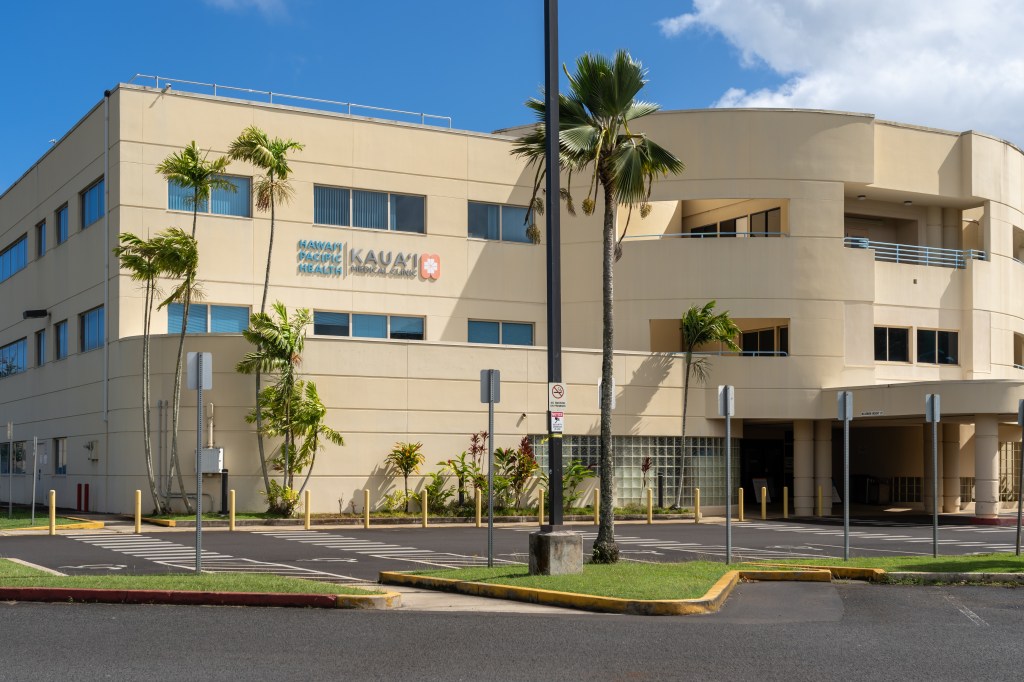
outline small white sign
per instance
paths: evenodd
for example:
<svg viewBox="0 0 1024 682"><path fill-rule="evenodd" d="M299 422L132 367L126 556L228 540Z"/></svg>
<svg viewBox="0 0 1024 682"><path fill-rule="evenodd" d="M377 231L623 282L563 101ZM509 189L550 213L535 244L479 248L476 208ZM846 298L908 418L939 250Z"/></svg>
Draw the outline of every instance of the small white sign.
<svg viewBox="0 0 1024 682"><path fill-rule="evenodd" d="M564 412L567 407L567 393L566 384L559 382L548 383L548 412Z"/></svg>
<svg viewBox="0 0 1024 682"><path fill-rule="evenodd" d="M564 433L564 412L551 412L551 433Z"/></svg>
<svg viewBox="0 0 1024 682"><path fill-rule="evenodd" d="M198 357L200 353L190 351L187 355L187 388L190 390L198 390ZM213 371L212 353L205 352L200 354L202 355L202 390L212 390L212 381Z"/></svg>

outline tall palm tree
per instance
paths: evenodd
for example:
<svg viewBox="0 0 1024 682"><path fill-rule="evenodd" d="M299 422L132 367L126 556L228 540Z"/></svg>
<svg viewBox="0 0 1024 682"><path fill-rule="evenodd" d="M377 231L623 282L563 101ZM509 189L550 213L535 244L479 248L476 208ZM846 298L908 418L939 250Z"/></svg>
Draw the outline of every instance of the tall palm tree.
<svg viewBox="0 0 1024 682"><path fill-rule="evenodd" d="M683 487L683 461L686 445L686 424L689 390L691 378L701 384L706 383L710 370L710 362L707 357L694 357L694 350L709 344L721 343L731 350L740 350L735 341L741 331L731 318L728 311L717 314L713 311L717 302L713 300L701 307L693 304L681 318L682 346L685 364L682 422L682 445L677 463L677 485L675 501L673 507L681 507ZM727 442L726 447L732 446Z"/></svg>
<svg viewBox="0 0 1024 682"><path fill-rule="evenodd" d="M151 350L150 346L153 305L157 294L157 278L162 274L156 245L150 240L146 240L132 233L120 234L120 245L113 250L119 260L121 268L129 272L132 280L142 283L144 292L142 399L145 464L154 507L157 514L163 514L163 502L159 494L153 463L151 437L151 391L150 376Z"/></svg>
<svg viewBox="0 0 1024 682"><path fill-rule="evenodd" d="M278 380L257 395L257 407L252 414L262 443L262 436L269 431L263 427L263 417L269 411L263 408L271 403L278 404L282 413L279 418L288 424L291 420L290 409L294 388L298 379L298 369L304 347L305 331L311 320L309 309L300 308L289 318L287 308L279 301L271 305L276 318L264 312L253 313L250 317L250 324L242 336L255 347L236 364L236 371L247 374L275 374ZM283 487L291 488L290 471L291 467L290 458L294 450L294 439L292 431L287 429L278 434L285 437L282 451L284 458L284 472ZM269 479L266 487L270 491Z"/></svg>
<svg viewBox="0 0 1024 682"><path fill-rule="evenodd" d="M213 190L218 189L236 192L238 187L222 176L231 160L227 156L222 156L212 160L208 160L208 153L201 153L193 139L183 150L169 154L155 169L169 182L192 192L190 196L185 196L185 205L191 207L193 216L191 236L195 238L199 207L209 202Z"/></svg>
<svg viewBox="0 0 1024 682"><path fill-rule="evenodd" d="M288 204L294 193L289 181L291 170L288 160L288 152L301 151L305 145L291 139L270 138L266 132L255 126L249 126L229 145L229 154L232 159L244 161L264 172L263 176L257 177L253 187L257 210L270 212L270 228L264 285L261 299L260 314L265 313L268 294L272 252L274 240L277 203ZM268 472L263 438L262 411L257 408L255 412L256 418L258 451L265 485L269 489L270 481ZM256 368L256 400L259 404L262 379L262 372Z"/></svg>
<svg viewBox="0 0 1024 682"><path fill-rule="evenodd" d="M172 409L171 464L175 471L179 489L188 514L192 512L192 506L186 495L183 473L181 468L178 447L178 429L184 355L184 343L188 310L192 300L201 298L202 292L197 277L199 258L198 245L195 238L179 228L172 228L155 238L156 258L163 275L182 280L158 306L160 310L173 303L181 304L183 311L182 329L179 337L173 393Z"/></svg>
<svg viewBox="0 0 1024 682"><path fill-rule="evenodd" d="M639 203L641 215L646 216L650 210L648 202L654 178L682 172L684 165L676 156L631 127L633 121L658 111L659 105L634 99L646 83L646 70L625 51L620 49L612 60L600 55L585 54L577 59L575 75L567 73L570 91L559 94L559 129L560 168L569 172L569 190L565 192L568 212L575 214L571 194L571 173L591 169L592 174L583 208L588 215L593 213L598 187L603 191L602 308L603 327L600 411L601 510L598 537L594 544L593 561L610 563L618 560L618 550L614 537L613 497L613 469L611 421L613 342L613 267L621 242L617 235L616 216L619 203L631 208ZM537 196L546 170L543 166L546 143L546 131L543 123L544 102L533 98L525 104L537 114L541 122L517 141L511 152L537 165L533 205L537 210L543 207Z"/></svg>

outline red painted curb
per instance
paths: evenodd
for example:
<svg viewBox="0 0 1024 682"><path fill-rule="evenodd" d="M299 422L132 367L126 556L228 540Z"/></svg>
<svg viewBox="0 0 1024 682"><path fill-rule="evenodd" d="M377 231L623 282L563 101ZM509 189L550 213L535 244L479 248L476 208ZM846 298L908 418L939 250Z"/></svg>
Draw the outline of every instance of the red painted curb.
<svg viewBox="0 0 1024 682"><path fill-rule="evenodd" d="M78 602L132 604L207 605L232 606L258 606L324 608L338 608L337 595L323 594L254 593L150 590L120 590L73 588L5 587L0 589L0 600L9 601L53 602Z"/></svg>

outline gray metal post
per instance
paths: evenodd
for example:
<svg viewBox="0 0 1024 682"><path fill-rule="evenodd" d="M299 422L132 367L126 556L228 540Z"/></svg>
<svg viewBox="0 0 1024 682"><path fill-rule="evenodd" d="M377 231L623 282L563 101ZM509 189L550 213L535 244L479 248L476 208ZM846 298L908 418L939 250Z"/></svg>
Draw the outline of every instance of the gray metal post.
<svg viewBox="0 0 1024 682"><path fill-rule="evenodd" d="M933 475L932 479L933 497L933 557L938 557L938 510L939 506L938 495L939 488L938 483L938 430L939 422L937 418L932 424L932 457Z"/></svg>
<svg viewBox="0 0 1024 682"><path fill-rule="evenodd" d="M1019 464L1020 468L1019 471L1020 476L1018 492L1017 527L1016 532L1016 543L1015 552L1016 556L1020 556L1021 551L1022 511L1022 500L1024 500L1024 399L1020 399L1018 405L1018 424L1022 430L1022 441L1020 451L1021 458Z"/></svg>
<svg viewBox="0 0 1024 682"><path fill-rule="evenodd" d="M196 501L195 572L199 574L202 570L202 561L201 557L202 545L202 469L201 464L203 421L203 355L200 351L197 355L196 397L197 403L196 459L196 484L197 488Z"/></svg>
<svg viewBox="0 0 1024 682"><path fill-rule="evenodd" d="M9 483L8 506L8 516L12 519L13 510L13 466L14 462L13 441L13 422L9 421L7 424L8 448L8 477Z"/></svg>
<svg viewBox="0 0 1024 682"><path fill-rule="evenodd" d="M849 438L850 422L849 413L843 423L843 435L844 449L843 472L843 504L844 526L844 560L849 560L850 548L850 492L849 488L850 470L850 442Z"/></svg>
<svg viewBox="0 0 1024 682"><path fill-rule="evenodd" d="M38 438L34 436L33 439L33 459L32 482L31 516L31 526L35 525L36 484L37 483L38 463Z"/></svg>
<svg viewBox="0 0 1024 682"><path fill-rule="evenodd" d="M731 450L731 416L727 411L725 425L725 461L726 471L725 475L726 497L726 563L730 565L732 558L732 529L731 524L732 502Z"/></svg>
<svg viewBox="0 0 1024 682"><path fill-rule="evenodd" d="M493 520L494 516L493 501L493 463L494 441L494 399L495 391L494 370L488 370L489 399L488 404L488 522L487 555L488 567L493 567Z"/></svg>

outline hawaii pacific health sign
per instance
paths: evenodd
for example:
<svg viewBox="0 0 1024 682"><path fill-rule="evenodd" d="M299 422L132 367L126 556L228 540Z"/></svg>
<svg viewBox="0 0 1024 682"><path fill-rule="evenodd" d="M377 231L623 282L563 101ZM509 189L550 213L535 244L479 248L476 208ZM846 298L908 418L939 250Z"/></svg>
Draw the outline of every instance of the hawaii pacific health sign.
<svg viewBox="0 0 1024 682"><path fill-rule="evenodd" d="M441 261L438 254L356 248L351 247L345 242L300 239L296 244L297 270L299 274L323 277L343 277L347 274L408 279L438 280L441 274Z"/></svg>

